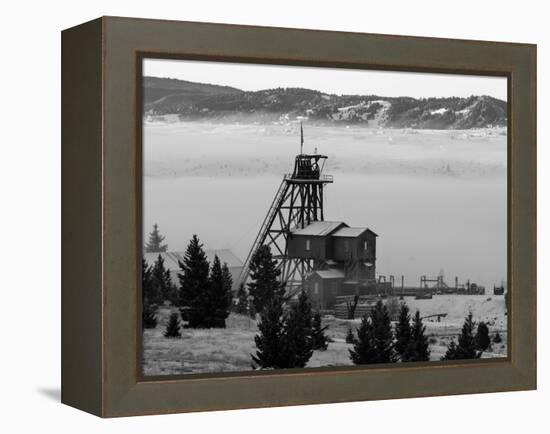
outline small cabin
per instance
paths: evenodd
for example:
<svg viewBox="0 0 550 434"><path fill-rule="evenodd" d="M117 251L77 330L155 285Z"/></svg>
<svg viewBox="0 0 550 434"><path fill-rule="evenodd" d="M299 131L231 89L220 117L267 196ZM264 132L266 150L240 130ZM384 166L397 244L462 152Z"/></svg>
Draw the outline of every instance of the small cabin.
<svg viewBox="0 0 550 434"><path fill-rule="evenodd" d="M335 304L337 295L340 295L342 283L344 282L344 274L343 270L335 269L330 269L326 270L316 270L307 277L306 288L309 299L315 310L324 310L333 308Z"/></svg>

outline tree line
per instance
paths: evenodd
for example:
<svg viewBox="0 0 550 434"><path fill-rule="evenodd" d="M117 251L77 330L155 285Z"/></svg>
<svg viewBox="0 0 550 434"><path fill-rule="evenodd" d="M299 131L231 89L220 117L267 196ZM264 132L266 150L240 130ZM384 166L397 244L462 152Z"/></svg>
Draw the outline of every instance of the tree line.
<svg viewBox="0 0 550 434"><path fill-rule="evenodd" d="M429 340L418 309L412 319L406 302L401 304L397 323L392 327L389 312L386 305L379 300L370 313L363 317L355 335L350 328L346 337L346 342L354 345L349 351L352 362L359 365L364 364L402 362L418 362L430 360ZM446 351L441 360L459 360L480 358L483 352L490 348L491 342L488 326L482 321L476 326L471 311L464 321L458 340L451 339ZM493 342L501 342L500 336L497 332Z"/></svg>
<svg viewBox="0 0 550 434"><path fill-rule="evenodd" d="M233 282L232 276L226 263L222 265L219 257L215 255L211 265L208 261L203 246L195 234L187 246L182 262L178 261L180 271L177 275L179 285L174 285L170 271L165 267L163 258L160 254L154 264L150 266L143 258L142 263L142 322L143 328L156 328L158 310L161 305L167 302L178 309L182 320L187 322L186 327L195 328L224 328L233 300L232 286ZM174 324L180 324L176 314L169 322L165 335L172 337L178 336L177 330ZM146 247L158 249L159 245L151 245L156 240L162 241L156 224Z"/></svg>
<svg viewBox="0 0 550 434"><path fill-rule="evenodd" d="M323 327L320 314L313 312L307 294L302 290L295 302L287 298L284 284L279 281L280 272L268 246L261 246L253 255L250 262L250 278L246 285L241 283L235 295L231 290L233 281L226 263L222 265L217 256L209 263L199 239L195 234L187 246L183 260L179 262L178 287L172 283L170 271L165 268L163 259L160 255L151 267L143 260L142 268L143 290L143 328L156 328L156 316L159 306L166 301L177 307L179 312L172 312L163 335L167 337L177 337L181 336L179 316L191 328L223 328L230 311L258 319L258 333L254 338L256 350L251 356L252 368L293 368L306 366L314 351L327 349L330 340L325 333L327 326ZM393 327L387 305L379 300L368 314L363 317L355 333L349 327L345 342L353 345L349 352L350 360L356 365L380 363L429 361L430 357L429 343L419 310L411 317L407 304L401 303L397 322ZM465 320L457 343L452 339L442 360L471 359L479 358L490 345L488 326L482 322L475 327L471 312ZM146 247L156 249L165 247L156 224Z"/></svg>
<svg viewBox="0 0 550 434"><path fill-rule="evenodd" d="M355 334L350 329L346 340L354 346L349 351L351 361L357 365L379 363L428 361L430 357L429 343L419 311L417 309L411 324L411 317L406 303L401 304L398 320L393 329L388 307L379 299L373 309L361 319L361 323Z"/></svg>
<svg viewBox="0 0 550 434"><path fill-rule="evenodd" d="M157 324L156 316L160 305L167 302L178 308L178 312L172 312L163 333L165 337L180 337L180 316L188 328L223 328L230 311L255 318L259 316L258 327L259 332L254 338L257 351L250 356L253 368L282 368L305 367L315 350L327 350L329 341L319 313L314 313L306 293L302 291L293 305L286 295L285 286L279 280L280 272L268 246L261 246L253 255L250 262L250 278L248 283L239 285L233 304L232 279L227 264L221 264L217 256L209 263L199 239L195 234L188 245L183 258L179 263L180 271L178 275L179 287L175 286L160 254L151 267L143 259L142 268L143 294L143 328L154 328ZM155 224L145 251L166 251L167 247Z"/></svg>

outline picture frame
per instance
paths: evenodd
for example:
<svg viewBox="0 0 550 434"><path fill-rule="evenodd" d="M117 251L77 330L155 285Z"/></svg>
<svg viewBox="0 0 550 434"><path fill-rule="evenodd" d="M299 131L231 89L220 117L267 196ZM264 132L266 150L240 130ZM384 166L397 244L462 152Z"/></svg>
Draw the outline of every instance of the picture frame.
<svg viewBox="0 0 550 434"><path fill-rule="evenodd" d="M525 44L431 38L110 17L102 18L62 31L62 403L102 417L108 417L327 403L536 389L536 45ZM140 276L142 238L141 217L141 61L144 57L397 71L453 73L508 77L508 212L509 352L507 358L470 361L415 363L392 367L385 365L206 374L145 378L141 375Z"/></svg>

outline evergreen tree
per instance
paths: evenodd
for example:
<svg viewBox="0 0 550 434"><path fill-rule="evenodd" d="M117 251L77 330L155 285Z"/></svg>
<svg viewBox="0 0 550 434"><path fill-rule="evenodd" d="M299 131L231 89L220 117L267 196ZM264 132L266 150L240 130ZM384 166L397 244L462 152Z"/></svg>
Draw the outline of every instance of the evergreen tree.
<svg viewBox="0 0 550 434"><path fill-rule="evenodd" d="M268 303L271 298L277 296L283 296L285 290L278 281L280 270L276 269L277 264L273 257L269 246L261 245L253 255L250 262L250 276L251 282L248 283L248 292L253 298L252 302L256 312L260 312Z"/></svg>
<svg viewBox="0 0 550 434"><path fill-rule="evenodd" d="M285 320L283 336L283 353L280 362L281 366L286 368L303 367L307 364L313 353L312 324L312 316L311 307L306 293L301 291L297 304L291 308Z"/></svg>
<svg viewBox="0 0 550 434"><path fill-rule="evenodd" d="M207 316L203 320L205 326L212 327L225 328L225 320L229 314L229 310L232 300L231 292L230 282L224 274L218 255L215 255L210 274L210 278L206 296L203 299L207 305L203 307Z"/></svg>
<svg viewBox="0 0 550 434"><path fill-rule="evenodd" d="M183 261L179 261L179 265L182 272L177 274L180 282L180 311L183 319L188 321L188 326L192 328L199 328L210 327L205 319L209 317L212 306L210 305L209 288L210 281L209 276L209 265L202 245L196 235L195 234L189 243L186 250Z"/></svg>
<svg viewBox="0 0 550 434"><path fill-rule="evenodd" d="M455 344L454 340L448 345L446 353L441 360L477 359L481 356L481 352L477 351L477 343L474 334L474 330L475 324L472 318L472 314L471 311L465 319L462 329L461 334L458 339L458 344Z"/></svg>
<svg viewBox="0 0 550 434"><path fill-rule="evenodd" d="M152 302L153 297L152 273L151 268L143 258L142 261L142 328L155 328L157 324L157 320L156 316L158 309L158 305Z"/></svg>
<svg viewBox="0 0 550 434"><path fill-rule="evenodd" d="M231 305L233 301L233 294L232 290L233 284L233 278L228 266L226 262L224 262L222 266L222 276L224 284L224 291L227 295L229 299Z"/></svg>
<svg viewBox="0 0 550 434"><path fill-rule="evenodd" d="M487 350L490 344L489 330L487 325L483 322L480 322L477 328L476 339L478 347L481 351L483 351Z"/></svg>
<svg viewBox="0 0 550 434"><path fill-rule="evenodd" d="M393 335L390 316L387 307L379 300L371 313L375 351L376 353L376 363L386 363L395 361L394 350Z"/></svg>
<svg viewBox="0 0 550 434"><path fill-rule="evenodd" d="M256 320L257 315L257 311L256 310L253 302L249 298L248 303L248 313L251 319Z"/></svg>
<svg viewBox="0 0 550 434"><path fill-rule="evenodd" d="M281 368L285 367L281 361L281 357L284 353L285 346L283 340L284 326L282 298L274 295L269 301L265 308L260 314L260 320L258 325L259 333L254 339L257 349L256 354L251 356L254 363L261 368Z"/></svg>
<svg viewBox="0 0 550 434"><path fill-rule="evenodd" d="M224 284L223 288L224 288L225 299L224 303L225 309L229 312L233 304L234 299L233 286L233 278L228 266L227 263L224 262L222 266L222 279Z"/></svg>
<svg viewBox="0 0 550 434"><path fill-rule="evenodd" d="M145 259L142 259L142 295L143 301L147 300L150 303L154 303L154 301L158 299L152 279L152 267L148 265Z"/></svg>
<svg viewBox="0 0 550 434"><path fill-rule="evenodd" d="M501 343L502 341L501 335L500 335L498 331L497 331L493 339L493 342L496 343Z"/></svg>
<svg viewBox="0 0 550 434"><path fill-rule="evenodd" d="M395 340L396 338L395 347L396 352L403 360L403 356L410 343L412 334L410 322L410 318L409 309L406 303L402 303L400 308L398 317L398 321L395 328Z"/></svg>
<svg viewBox="0 0 550 434"><path fill-rule="evenodd" d="M248 302L248 295L245 288L244 283L240 283L237 293L237 302L235 306L235 311L237 314L246 315L248 312L249 303Z"/></svg>
<svg viewBox="0 0 550 434"><path fill-rule="evenodd" d="M371 322L371 318L366 314L361 320L361 324L357 331L357 336L353 341L353 348L349 350L350 358L354 364L358 365L376 363L377 358L374 340L374 330Z"/></svg>
<svg viewBox="0 0 550 434"><path fill-rule="evenodd" d="M145 252L149 253L166 252L169 247L165 244L161 244L166 238L160 234L157 223L153 224L153 231L149 235L149 239L145 247Z"/></svg>
<svg viewBox="0 0 550 434"><path fill-rule="evenodd" d="M455 339L451 339L451 342L447 345L447 349L446 354L440 359L443 360L452 360L457 359L456 355L458 354L459 350L457 345L454 340Z"/></svg>
<svg viewBox="0 0 550 434"><path fill-rule="evenodd" d="M159 254L153 266L151 275L155 296L155 303L162 304L165 300L177 306L177 290L172 281L170 270L166 269L164 265L164 258Z"/></svg>
<svg viewBox="0 0 550 434"><path fill-rule="evenodd" d="M429 343L426 335L425 334L425 327L422 322L419 311L417 310L414 317L411 332L411 339L402 356L402 361L406 362L429 361L430 357Z"/></svg>
<svg viewBox="0 0 550 434"><path fill-rule="evenodd" d="M322 322L320 313L315 313L313 317L312 324L312 333L313 349L318 350L325 351L328 347L329 339L324 333L328 328L328 326L322 327Z"/></svg>
<svg viewBox="0 0 550 434"><path fill-rule="evenodd" d="M164 332L163 335L168 338L174 338L181 337L179 321L179 316L177 312L172 312L170 316Z"/></svg>
<svg viewBox="0 0 550 434"><path fill-rule="evenodd" d="M153 305L149 303L144 303L142 313L142 327L148 329L155 328L157 324L157 318L156 316L157 312L157 308Z"/></svg>
<svg viewBox="0 0 550 434"><path fill-rule="evenodd" d="M351 344L355 343L355 337L351 327L348 327L347 333L345 338L345 342L349 344Z"/></svg>
<svg viewBox="0 0 550 434"><path fill-rule="evenodd" d="M354 343L354 347L350 352L350 358L354 364L386 363L395 362L393 336L390 317L386 306L379 300L374 307L369 316L366 315L362 320L361 325L357 332L358 336Z"/></svg>

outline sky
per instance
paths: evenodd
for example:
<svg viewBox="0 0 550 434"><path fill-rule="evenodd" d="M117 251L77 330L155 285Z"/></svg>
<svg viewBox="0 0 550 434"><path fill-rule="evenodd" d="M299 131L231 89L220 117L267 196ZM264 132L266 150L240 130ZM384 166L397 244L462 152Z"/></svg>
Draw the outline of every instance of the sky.
<svg viewBox="0 0 550 434"><path fill-rule="evenodd" d="M302 87L332 94L376 95L388 97L406 96L418 98L431 97L467 97L473 95L489 95L503 100L507 99L507 81L505 77L498 77L429 73L359 70L328 68L246 64L219 62L153 59L144 59L143 75L150 76L174 78L196 82L231 86L242 90L253 91L278 87Z"/></svg>

